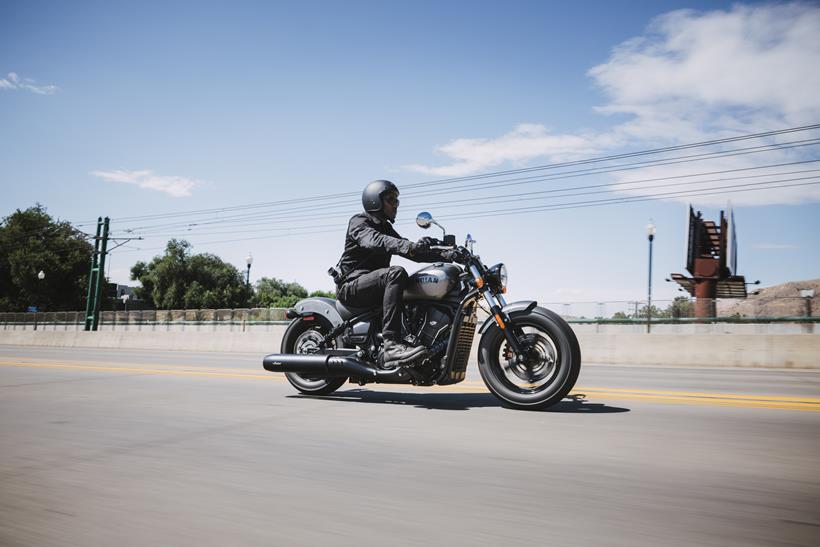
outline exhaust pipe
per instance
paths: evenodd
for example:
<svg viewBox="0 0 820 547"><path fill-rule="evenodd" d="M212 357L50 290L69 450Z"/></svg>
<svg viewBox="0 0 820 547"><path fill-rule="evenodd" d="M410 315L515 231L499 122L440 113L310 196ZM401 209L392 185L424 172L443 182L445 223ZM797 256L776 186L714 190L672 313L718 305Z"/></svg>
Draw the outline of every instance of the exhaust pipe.
<svg viewBox="0 0 820 547"><path fill-rule="evenodd" d="M363 364L352 356L345 356L318 354L270 354L263 358L263 368L271 372L289 372L330 377L345 377L350 376L376 379L376 370Z"/></svg>

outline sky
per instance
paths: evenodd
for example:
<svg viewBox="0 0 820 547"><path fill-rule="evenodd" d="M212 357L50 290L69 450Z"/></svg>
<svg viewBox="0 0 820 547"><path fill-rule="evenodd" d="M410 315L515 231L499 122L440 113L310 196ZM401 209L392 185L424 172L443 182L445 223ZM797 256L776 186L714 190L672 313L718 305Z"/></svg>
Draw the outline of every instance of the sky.
<svg viewBox="0 0 820 547"><path fill-rule="evenodd" d="M819 3L635 2L77 2L3 1L0 7L0 217L41 202L51 214L93 233L97 216L109 216L114 237L141 237L111 251L108 273L112 280L128 285L131 265L159 254L171 236L191 241L194 252L213 252L244 271L246 255L252 253L251 281L264 276L299 282L311 290L333 288L326 271L340 256L347 219L360 209L359 193L371 179L388 178L404 189L396 229L411 240L427 235L412 220L426 209L460 239L470 232L485 263L506 262L510 272L509 300L533 298L547 303L645 300L648 280L647 224L654 223L653 300L667 300L682 294L666 279L672 271L684 273L688 204L714 221L732 203L738 235L738 273L765 286L820 277L820 156L818 128L565 168L557 164L820 124L820 7ZM526 173L451 180L546 166ZM412 271L417 265L395 259Z"/></svg>

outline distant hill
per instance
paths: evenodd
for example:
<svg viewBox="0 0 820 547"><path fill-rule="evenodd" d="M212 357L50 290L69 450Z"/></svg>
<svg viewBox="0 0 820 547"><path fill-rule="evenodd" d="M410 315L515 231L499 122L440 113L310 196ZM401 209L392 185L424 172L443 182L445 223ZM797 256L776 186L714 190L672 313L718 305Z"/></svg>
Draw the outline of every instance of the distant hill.
<svg viewBox="0 0 820 547"><path fill-rule="evenodd" d="M801 289L815 289L815 295L811 300L811 316L820 316L820 279L797 281L756 290L746 300L718 300L718 316L729 316L738 315L744 317L800 317L806 315L806 299L799 296Z"/></svg>

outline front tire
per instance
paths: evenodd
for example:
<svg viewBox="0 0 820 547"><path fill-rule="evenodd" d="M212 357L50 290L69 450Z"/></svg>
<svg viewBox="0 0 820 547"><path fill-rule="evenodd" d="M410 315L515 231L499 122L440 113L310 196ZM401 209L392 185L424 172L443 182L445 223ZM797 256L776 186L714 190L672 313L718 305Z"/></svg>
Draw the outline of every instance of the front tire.
<svg viewBox="0 0 820 547"><path fill-rule="evenodd" d="M526 365L518 362L508 347L504 333L495 323L482 336L479 346L478 357L480 374L488 389L508 407L524 410L536 410L545 408L560 402L572 389L579 375L581 362L580 349L575 334L566 322L552 311L539 307L528 313L513 313L511 317L512 327L522 341L530 350L530 358Z"/></svg>
<svg viewBox="0 0 820 547"><path fill-rule="evenodd" d="M301 318L295 319L288 327L283 337L281 349L282 354L307 354L319 352L319 343L332 329L332 325L320 316L314 316L313 320L307 321ZM312 377L288 371L285 375L290 384L303 394L318 396L327 395L337 390L349 379L345 377L335 378Z"/></svg>

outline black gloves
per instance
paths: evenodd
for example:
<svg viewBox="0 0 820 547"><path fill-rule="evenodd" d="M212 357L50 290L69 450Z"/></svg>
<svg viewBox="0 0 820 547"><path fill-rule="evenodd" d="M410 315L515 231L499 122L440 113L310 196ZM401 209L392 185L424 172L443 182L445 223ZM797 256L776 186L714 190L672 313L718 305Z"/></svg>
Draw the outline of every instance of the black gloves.
<svg viewBox="0 0 820 547"><path fill-rule="evenodd" d="M420 253L424 253L430 250L430 247L439 243L435 238L428 237L424 237L414 243L410 241L410 255L415 256Z"/></svg>
<svg viewBox="0 0 820 547"><path fill-rule="evenodd" d="M431 247L443 245L441 241L431 237L424 237L414 243L410 242L410 255L414 256L431 251ZM451 249L437 249L433 250L433 254L439 256L444 262L457 262L461 263L465 260L461 253L457 248Z"/></svg>
<svg viewBox="0 0 820 547"><path fill-rule="evenodd" d="M441 256L444 261L452 263L453 262L464 263L464 257L461 252L457 249L448 249L439 251Z"/></svg>
<svg viewBox="0 0 820 547"><path fill-rule="evenodd" d="M418 248L423 249L428 249L433 246L441 243L438 240L432 237L424 237L420 239L416 244Z"/></svg>

